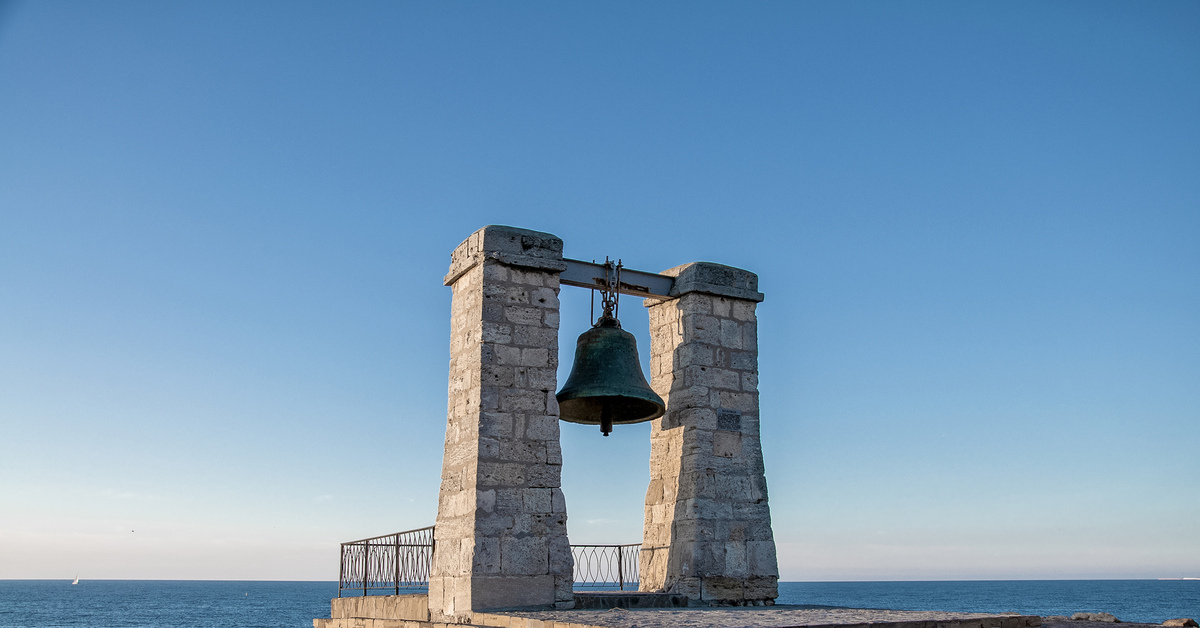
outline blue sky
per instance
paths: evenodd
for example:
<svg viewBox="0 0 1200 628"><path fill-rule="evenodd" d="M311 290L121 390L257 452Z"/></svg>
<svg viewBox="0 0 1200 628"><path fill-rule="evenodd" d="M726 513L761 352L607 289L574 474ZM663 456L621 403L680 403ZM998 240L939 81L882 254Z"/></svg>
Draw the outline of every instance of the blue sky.
<svg viewBox="0 0 1200 628"><path fill-rule="evenodd" d="M757 271L766 300L760 307L762 430L781 573L786 580L1133 577L1200 576L1200 98L1200 5L1194 2L418 3L0 2L0 578L336 579L337 542L433 524L445 420L450 291L440 284L454 246L483 224L508 224L558 234L571 258L617 257L644 271L705 259ZM564 484L574 542L638 542L647 475L648 426L621 427L608 440L586 427L563 424ZM565 288L560 343L569 349L587 324L587 292ZM626 301L622 317L647 347L644 309Z"/></svg>

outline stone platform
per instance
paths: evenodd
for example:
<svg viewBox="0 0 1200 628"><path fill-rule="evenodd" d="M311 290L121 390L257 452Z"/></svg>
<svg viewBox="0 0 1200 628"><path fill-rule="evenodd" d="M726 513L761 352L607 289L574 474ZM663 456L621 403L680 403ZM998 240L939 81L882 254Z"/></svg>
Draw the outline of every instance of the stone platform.
<svg viewBox="0 0 1200 628"><path fill-rule="evenodd" d="M663 609L628 609L487 613L475 613L472 625L514 628L818 628L1028 628L1041 626L1041 618L1036 616L854 609L837 609L779 605L771 607L726 607Z"/></svg>
<svg viewBox="0 0 1200 628"><path fill-rule="evenodd" d="M332 599L331 618L314 620L314 628L464 628L468 626L495 628L874 628L1036 628L1042 625L1042 617L1025 615L876 610L780 605L769 607L651 608L610 608L606 610L582 609L546 611L518 610L474 612L465 623L451 624L430 621L426 595L400 595Z"/></svg>

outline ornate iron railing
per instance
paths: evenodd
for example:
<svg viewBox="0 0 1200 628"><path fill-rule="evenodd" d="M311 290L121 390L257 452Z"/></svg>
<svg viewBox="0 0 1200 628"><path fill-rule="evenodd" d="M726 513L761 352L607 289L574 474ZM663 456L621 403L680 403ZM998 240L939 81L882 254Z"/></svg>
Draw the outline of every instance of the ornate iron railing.
<svg viewBox="0 0 1200 628"><path fill-rule="evenodd" d="M360 591L367 596L371 590L392 590L397 595L402 590L423 589L428 586L434 539L433 534L434 527L424 528L348 542L341 544L341 560L339 580L339 598L343 591Z"/></svg>
<svg viewBox="0 0 1200 628"><path fill-rule="evenodd" d="M637 590L639 582L638 562L641 544L627 544L625 545L571 545L574 561L574 588Z"/></svg>
<svg viewBox="0 0 1200 628"><path fill-rule="evenodd" d="M373 591L388 591L398 595L401 591L420 591L428 587L434 542L433 526L424 528L342 543L339 577L339 598L346 592L357 592L362 595L369 595ZM640 544L621 545L571 545L574 561L575 588L621 590L637 590L639 581L638 566Z"/></svg>

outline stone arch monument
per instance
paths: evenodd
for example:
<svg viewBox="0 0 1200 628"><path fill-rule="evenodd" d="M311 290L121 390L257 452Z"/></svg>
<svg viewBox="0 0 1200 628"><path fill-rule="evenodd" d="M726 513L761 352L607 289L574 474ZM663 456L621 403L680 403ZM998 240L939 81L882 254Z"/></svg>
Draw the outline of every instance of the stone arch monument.
<svg viewBox="0 0 1200 628"><path fill-rule="evenodd" d="M428 602L433 621L461 621L484 609L535 607L571 608L573 563L567 532L566 502L562 493L557 384L560 285L593 286L596 265L562 258L563 241L551 234L501 226L487 226L475 232L454 250L445 283L453 289L447 426ZM640 590L686 594L695 605L773 604L778 577L759 433L756 305L763 300L753 272L700 261L655 274L624 270L621 292L645 297L650 316L651 385L666 403L666 414L652 423L650 471L640 563Z"/></svg>

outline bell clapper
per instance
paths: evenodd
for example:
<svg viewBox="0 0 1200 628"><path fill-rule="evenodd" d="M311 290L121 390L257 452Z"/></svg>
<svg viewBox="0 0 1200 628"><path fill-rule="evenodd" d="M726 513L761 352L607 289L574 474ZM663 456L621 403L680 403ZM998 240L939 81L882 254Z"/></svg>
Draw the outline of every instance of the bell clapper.
<svg viewBox="0 0 1200 628"><path fill-rule="evenodd" d="M600 419L600 426L603 436L608 437L613 428L611 405L606 403L602 407Z"/></svg>

